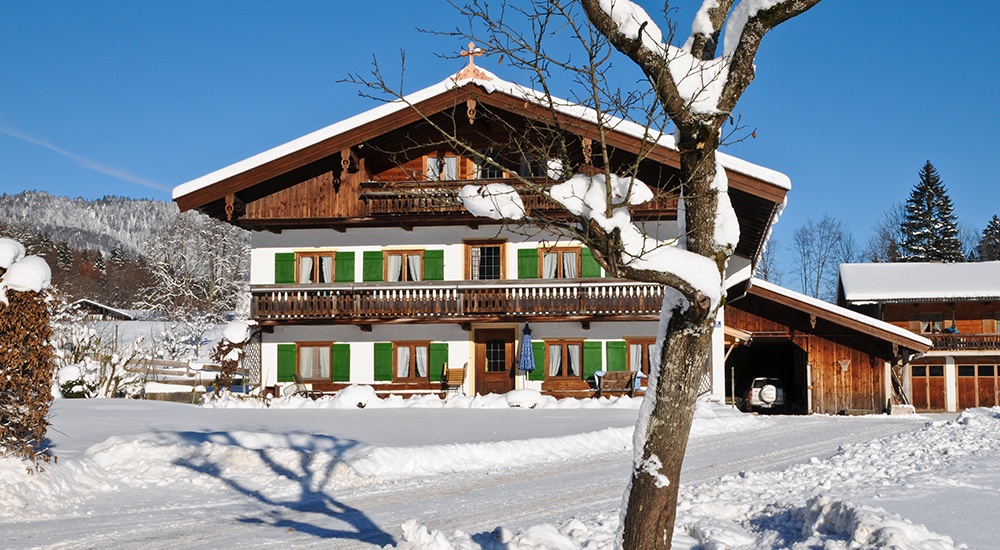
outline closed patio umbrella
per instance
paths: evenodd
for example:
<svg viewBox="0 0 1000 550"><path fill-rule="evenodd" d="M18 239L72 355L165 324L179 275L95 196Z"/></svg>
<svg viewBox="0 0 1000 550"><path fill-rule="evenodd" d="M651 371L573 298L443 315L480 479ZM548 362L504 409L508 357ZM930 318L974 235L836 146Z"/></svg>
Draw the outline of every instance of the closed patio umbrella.
<svg viewBox="0 0 1000 550"><path fill-rule="evenodd" d="M522 338L518 368L523 373L525 373L525 383L527 378L527 373L534 371L536 368L534 360L534 355L532 346L531 329L527 323L522 332Z"/></svg>

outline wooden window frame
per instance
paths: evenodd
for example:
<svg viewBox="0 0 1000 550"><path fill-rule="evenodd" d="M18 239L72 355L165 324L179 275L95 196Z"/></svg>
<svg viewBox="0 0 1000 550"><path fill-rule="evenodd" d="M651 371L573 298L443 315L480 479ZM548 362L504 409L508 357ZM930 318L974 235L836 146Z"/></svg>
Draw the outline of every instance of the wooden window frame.
<svg viewBox="0 0 1000 550"><path fill-rule="evenodd" d="M436 182L447 181L457 181L461 179L461 159L458 155L451 153L434 153L425 155L423 164L424 172L424 177L426 181ZM444 179L440 176L444 171L446 164L440 162L449 158L455 158L455 171L454 178L448 179ZM441 164L438 169L438 177L432 179L430 168L433 159Z"/></svg>
<svg viewBox="0 0 1000 550"><path fill-rule="evenodd" d="M430 362L430 341L419 340L421 341L396 341L392 342L393 349L392 360L392 368L393 382L418 382L429 381L431 369ZM405 347L410 349L410 366L409 371L412 375L405 377L398 376L398 350ZM418 376L416 373L416 348L424 346L427 350L428 363L426 376Z"/></svg>
<svg viewBox="0 0 1000 550"><path fill-rule="evenodd" d="M946 326L945 327L946 315L942 312L929 312L919 314L920 332L922 334L939 334L945 332ZM938 315L941 319L940 320L941 330L934 330L935 319ZM925 325L927 325L931 330L925 330Z"/></svg>
<svg viewBox="0 0 1000 550"><path fill-rule="evenodd" d="M507 279L507 240L494 240L471 240L463 241L465 248L464 256L465 260L464 275L464 280L495 280L493 279L472 279L472 248L482 246L500 246L500 276L499 280L503 280Z"/></svg>
<svg viewBox="0 0 1000 550"><path fill-rule="evenodd" d="M426 274L425 265L424 250L408 249L404 250L383 250L383 280L386 282L422 282L426 280L425 275ZM411 281L407 278L407 264L406 257L410 255L420 255L420 266L421 271L420 276L420 281ZM390 255L401 255L403 268L401 272L401 279L398 281L388 281L389 271L388 264Z"/></svg>
<svg viewBox="0 0 1000 550"><path fill-rule="evenodd" d="M650 346L655 344L656 339L652 337L636 337L632 338L626 338L622 339L626 342L626 365L630 367L631 365L631 345L642 345L642 354L644 357L642 364L643 367L641 371L644 375L649 376L649 370L651 367Z"/></svg>
<svg viewBox="0 0 1000 550"><path fill-rule="evenodd" d="M331 284L336 282L336 252L332 250L319 250L317 251L296 251L294 259L294 279L297 284ZM310 256L313 260L313 283L300 283L300 259ZM318 280L319 270L319 258L327 256L331 257L331 264L330 283L322 283Z"/></svg>
<svg viewBox="0 0 1000 550"><path fill-rule="evenodd" d="M492 160L501 166L499 176L483 176L483 170L497 170L496 167L479 162L478 158L474 160L473 164L474 168L473 179L482 180L489 180L504 179L509 177L509 172L501 167L505 166L503 162L504 152L502 148L477 149L477 153Z"/></svg>
<svg viewBox="0 0 1000 550"><path fill-rule="evenodd" d="M544 271L544 259L546 254L551 253L557 253L559 258L557 264L557 276L546 280L567 279L563 274L563 261L562 254L573 251L576 255L576 266L577 278L581 278L582 258L582 246L555 246L547 248L539 248L538 261L538 267L539 279L546 279Z"/></svg>
<svg viewBox="0 0 1000 550"><path fill-rule="evenodd" d="M303 382L329 382L332 380L333 366L333 356L332 347L335 342L329 341L327 342L296 342L295 372L302 378ZM311 349L314 348L325 348L329 350L329 363L326 368L328 372L326 377L307 377L303 376L300 370L300 359L303 348Z"/></svg>
<svg viewBox="0 0 1000 550"><path fill-rule="evenodd" d="M584 339L545 339L545 364L543 367L546 375L546 379L578 379L582 380L584 373ZM568 345L578 345L580 350L579 365L578 364L579 374L576 375L566 374L568 363ZM561 352L562 358L560 369L560 374L556 375L549 374L550 350L552 345L558 345L562 346Z"/></svg>

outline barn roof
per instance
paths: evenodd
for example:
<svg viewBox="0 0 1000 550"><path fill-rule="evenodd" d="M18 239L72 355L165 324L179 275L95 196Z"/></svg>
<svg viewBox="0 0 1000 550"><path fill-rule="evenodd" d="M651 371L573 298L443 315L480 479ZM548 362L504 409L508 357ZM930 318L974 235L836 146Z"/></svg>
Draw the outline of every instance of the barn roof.
<svg viewBox="0 0 1000 550"><path fill-rule="evenodd" d="M840 265L840 283L846 303L853 304L929 301L967 301L1000 299L1000 261L970 263L888 263L844 264Z"/></svg>
<svg viewBox="0 0 1000 550"><path fill-rule="evenodd" d="M857 331L874 336L922 353L927 351L933 344L930 340L897 326L815 298L790 290L766 281L753 278L748 293L784 304L797 310Z"/></svg>

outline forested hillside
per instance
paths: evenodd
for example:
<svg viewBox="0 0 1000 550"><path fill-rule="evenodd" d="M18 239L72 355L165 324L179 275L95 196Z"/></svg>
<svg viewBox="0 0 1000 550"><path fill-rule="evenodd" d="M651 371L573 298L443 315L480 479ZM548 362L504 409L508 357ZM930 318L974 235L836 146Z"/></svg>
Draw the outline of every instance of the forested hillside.
<svg viewBox="0 0 1000 550"><path fill-rule="evenodd" d="M239 308L245 297L249 266L249 233L196 213L180 214L174 204L169 202L108 196L98 200L59 197L36 191L28 191L15 195L0 195L0 237L12 237L25 245L28 253L43 256L52 268L54 288L69 300L88 298L116 307L161 309L173 317L187 317L197 314L217 314Z"/></svg>

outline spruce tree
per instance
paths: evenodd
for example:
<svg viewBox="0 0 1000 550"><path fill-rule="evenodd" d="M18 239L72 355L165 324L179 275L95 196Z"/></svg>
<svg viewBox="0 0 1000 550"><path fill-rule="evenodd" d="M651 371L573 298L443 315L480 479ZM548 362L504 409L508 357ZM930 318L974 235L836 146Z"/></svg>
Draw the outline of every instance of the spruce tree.
<svg viewBox="0 0 1000 550"><path fill-rule="evenodd" d="M964 260L952 203L937 171L928 160L919 173L920 181L914 188L906 204L906 215L902 225L903 240L900 260L912 262L960 262Z"/></svg>
<svg viewBox="0 0 1000 550"><path fill-rule="evenodd" d="M994 215L982 233L982 236L975 250L975 256L977 261L996 261L1000 260L1000 218Z"/></svg>

